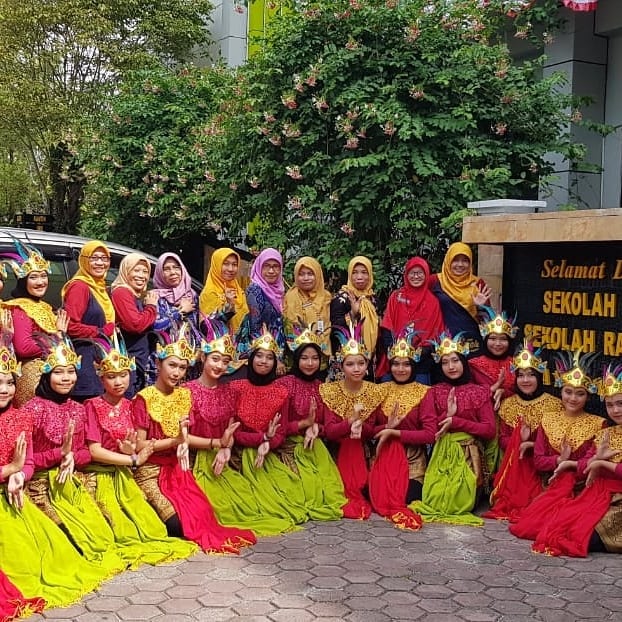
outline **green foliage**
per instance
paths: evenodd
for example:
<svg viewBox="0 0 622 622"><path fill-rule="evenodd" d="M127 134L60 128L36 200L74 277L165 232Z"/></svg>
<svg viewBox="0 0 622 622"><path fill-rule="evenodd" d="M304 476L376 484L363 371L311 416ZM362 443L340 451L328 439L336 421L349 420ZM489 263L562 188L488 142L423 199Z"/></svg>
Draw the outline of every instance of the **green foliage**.
<svg viewBox="0 0 622 622"><path fill-rule="evenodd" d="M212 200L212 172L202 144L217 119L230 113L226 102L234 100L235 81L223 67L207 71L183 69L175 73L164 69L128 74L119 91L111 101L112 111L101 118L101 123L86 141L80 156L86 161L86 174L90 181L81 221L82 231L95 237L122 241L145 250L160 251L162 238L176 238L199 233L214 235L221 227L209 217Z"/></svg>
<svg viewBox="0 0 622 622"><path fill-rule="evenodd" d="M485 11L476 0L446 3L417 0L399 3L389 0L335 0L307 4L301 12L285 14L276 21L263 48L240 73L251 109L220 124L225 138L205 146L213 156L217 188L212 213L219 212L231 238L243 229L244 223L258 216L260 221L253 234L257 246L273 244L293 257L311 253L331 272L343 270L352 254L363 253L372 257L380 286L386 286L393 266L401 265L408 256L422 252L437 266L447 244L460 234L451 215L465 207L467 201L494 198L535 198L539 179L551 169L545 154L555 151L571 158L578 156L567 133L569 100L559 93L563 78L557 74L541 80L541 61L513 65L502 35L505 29L520 28L519 38L532 26L523 15L516 24L506 16L503 2L492 2ZM556 6L533 19L549 19Z"/></svg>
<svg viewBox="0 0 622 622"><path fill-rule="evenodd" d="M40 190L53 214L68 227L74 225L85 179L74 163L71 146L80 130L83 121L101 112L104 98L114 90L122 73L129 70L175 63L189 58L196 46L208 43L207 18L212 7L209 0L112 0L96 3L87 0L0 0L0 132L8 136L28 157ZM72 216L62 213L73 209Z"/></svg>
<svg viewBox="0 0 622 622"><path fill-rule="evenodd" d="M234 243L245 241L257 247L272 245L285 251L289 262L304 254L315 255L332 277L344 270L353 254L367 254L374 262L379 290L390 286L409 255L424 254L437 268L448 243L459 237L460 218L468 201L496 198L535 198L539 184L552 170L546 154L561 153L573 167L583 156L583 148L573 143L567 129L574 103L560 92L564 78L557 74L542 79L542 60L513 65L505 40L509 32L526 39L552 25L558 10L555 2L542 1L514 20L505 15L508 3L493 0L484 11L478 0L431 3L427 0L329 0L291 8L275 21L261 51L247 64L231 74L221 68L174 75L164 72L140 74L124 82L110 103L113 113L100 129L94 150L85 153L93 182L84 219L84 231L136 244L155 235L179 239L212 231Z"/></svg>

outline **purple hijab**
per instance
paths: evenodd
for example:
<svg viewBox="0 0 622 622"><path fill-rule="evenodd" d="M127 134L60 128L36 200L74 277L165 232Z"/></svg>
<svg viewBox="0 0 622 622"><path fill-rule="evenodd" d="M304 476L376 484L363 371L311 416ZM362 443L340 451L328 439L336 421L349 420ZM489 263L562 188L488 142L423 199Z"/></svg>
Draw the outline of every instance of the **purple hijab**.
<svg viewBox="0 0 622 622"><path fill-rule="evenodd" d="M281 254L276 249L270 248L266 248L258 255L253 264L250 276L251 282L257 284L262 290L271 303L278 312L282 314L283 308L283 301L285 290L285 286L281 275L275 284L268 284L261 275L263 264L270 260L276 260L280 265L282 271L283 261Z"/></svg>
<svg viewBox="0 0 622 622"><path fill-rule="evenodd" d="M194 299L194 294L192 288L192 281L188 272L180 258L177 254L170 252L165 252L158 258L154 272L153 283L160 298L164 298L173 305L177 304L183 298ZM181 267L182 276L180 284L174 288L170 288L166 283L163 272L164 263L170 258L174 259Z"/></svg>

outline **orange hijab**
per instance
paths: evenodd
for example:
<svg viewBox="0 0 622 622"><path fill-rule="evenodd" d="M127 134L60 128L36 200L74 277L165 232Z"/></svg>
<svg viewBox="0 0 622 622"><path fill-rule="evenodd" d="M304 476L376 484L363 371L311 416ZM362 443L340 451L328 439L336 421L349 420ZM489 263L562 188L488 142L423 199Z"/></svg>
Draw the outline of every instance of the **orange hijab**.
<svg viewBox="0 0 622 622"><path fill-rule="evenodd" d="M91 275L89 258L96 250L101 249L110 259L110 252L103 242L96 240L88 241L82 248L78 260L79 269L72 278L62 288L61 294L64 299L71 284L75 281L81 281L87 284L91 293L101 307L104 312L106 323L115 322L115 313L113 305L106 288L106 281L105 277L97 279Z"/></svg>
<svg viewBox="0 0 622 622"><path fill-rule="evenodd" d="M461 242L456 242L450 246L445 256L442 266L441 272L437 275L442 288L445 293L467 310L470 315L476 320L477 314L477 308L473 300L473 296L478 294L478 290L477 285L479 278L473 274L472 267L472 252L468 245ZM468 272L461 276L455 276L451 271L451 262L459 255L466 255L471 263L471 268Z"/></svg>
<svg viewBox="0 0 622 622"><path fill-rule="evenodd" d="M226 281L222 278L222 268L224 261L233 254L237 259L239 268L241 264L241 259L238 253L229 248L220 248L213 253L205 283L199 298L199 308L202 314L209 316L210 314L223 308L226 304L225 289L230 288L236 290L235 314L229 321L229 328L232 333L236 332L248 310L245 293L238 280Z"/></svg>

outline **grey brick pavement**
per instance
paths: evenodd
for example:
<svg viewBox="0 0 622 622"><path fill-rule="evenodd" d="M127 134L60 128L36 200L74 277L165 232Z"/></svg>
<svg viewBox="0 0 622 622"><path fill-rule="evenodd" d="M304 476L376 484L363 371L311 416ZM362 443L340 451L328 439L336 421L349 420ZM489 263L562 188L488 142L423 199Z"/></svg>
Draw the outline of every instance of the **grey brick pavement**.
<svg viewBox="0 0 622 622"><path fill-rule="evenodd" d="M568 622L582 620L622 620L622 561L618 555L596 554L586 559L553 558L531 553L528 542L513 539L504 524L487 521L483 528L428 524L418 533L400 531L376 516L367 522L349 521L307 524L302 531L262 540L239 557L195 555L192 559L164 566L144 568L118 576L71 608L51 610L29 620L74 620L80 622L144 620L155 622L186 622L201 621L294 622L319 621L375 622L398 620L493 622Z"/></svg>

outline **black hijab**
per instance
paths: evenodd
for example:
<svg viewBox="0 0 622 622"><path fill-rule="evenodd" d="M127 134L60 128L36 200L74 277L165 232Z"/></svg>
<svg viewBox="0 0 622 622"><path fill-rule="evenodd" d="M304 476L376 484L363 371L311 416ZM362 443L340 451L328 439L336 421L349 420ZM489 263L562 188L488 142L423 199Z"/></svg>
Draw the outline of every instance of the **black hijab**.
<svg viewBox="0 0 622 622"><path fill-rule="evenodd" d="M27 282L28 276L16 279L16 284L11 293L12 298L27 298L36 301L42 300L40 298L32 295L28 292L27 286Z"/></svg>
<svg viewBox="0 0 622 622"><path fill-rule="evenodd" d="M35 395L44 399L49 400L57 404L64 404L71 397L71 393L61 395L52 389L50 381L51 372L42 375L35 391Z"/></svg>
<svg viewBox="0 0 622 622"><path fill-rule="evenodd" d="M532 368L530 368L535 374L537 381L537 388L533 393L528 395L524 393L519 389L518 384L518 376L516 375L519 370L516 370L515 375L515 379L514 386L516 394L524 401L531 401L541 396L544 392L543 378L543 374Z"/></svg>
<svg viewBox="0 0 622 622"><path fill-rule="evenodd" d="M463 373L459 378L455 379L451 379L447 377L444 373L442 369L442 363L440 362L437 364L440 375L441 381L454 386L459 386L467 384L471 382L471 372L466 357L462 354L456 353L462 363L463 367Z"/></svg>
<svg viewBox="0 0 622 622"><path fill-rule="evenodd" d="M296 377L307 382L311 382L319 378L321 372L319 367L314 374L310 376L305 374L301 371L299 366L302 353L309 348L312 348L320 357L321 362L322 352L318 345L311 343L298 347L293 354L293 363L292 374Z"/></svg>
<svg viewBox="0 0 622 622"><path fill-rule="evenodd" d="M389 362L389 369L391 376L392 381L399 385L403 385L412 383L415 379L416 373L415 366L412 359L408 359L408 363L411 371L410 375L408 379L404 381L399 381L395 379L391 370L392 362L393 358Z"/></svg>
<svg viewBox="0 0 622 622"><path fill-rule="evenodd" d="M248 360L247 369L247 378L249 382L255 386L265 386L273 382L276 379L277 359L275 354L274 361L272 369L268 374L264 375L258 374L253 367L253 362L257 352L257 349L251 352Z"/></svg>

